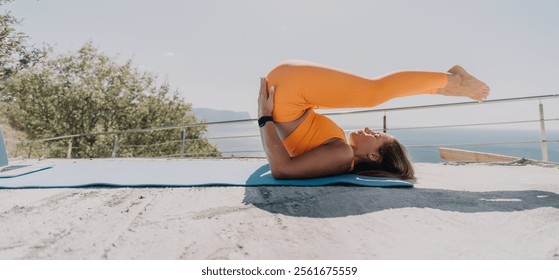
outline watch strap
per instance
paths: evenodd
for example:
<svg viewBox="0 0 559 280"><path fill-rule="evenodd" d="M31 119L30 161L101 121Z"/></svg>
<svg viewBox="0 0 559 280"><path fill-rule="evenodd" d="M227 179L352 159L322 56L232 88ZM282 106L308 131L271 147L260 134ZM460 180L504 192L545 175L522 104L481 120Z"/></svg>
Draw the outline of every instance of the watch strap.
<svg viewBox="0 0 559 280"><path fill-rule="evenodd" d="M266 123L266 122L271 121L273 122L273 120L272 116L263 116L258 119L258 123L259 127L263 127Z"/></svg>

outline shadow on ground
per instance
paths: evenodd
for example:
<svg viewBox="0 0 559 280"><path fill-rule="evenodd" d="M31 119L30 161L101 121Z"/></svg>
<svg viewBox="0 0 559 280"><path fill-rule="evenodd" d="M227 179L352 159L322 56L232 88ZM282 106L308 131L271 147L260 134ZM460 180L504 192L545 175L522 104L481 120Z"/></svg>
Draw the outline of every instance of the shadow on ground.
<svg viewBox="0 0 559 280"><path fill-rule="evenodd" d="M244 203L253 205L267 211L292 216L325 218L330 217L343 217L353 215L358 215L390 209L407 208L427 208L466 213L493 212L507 212L529 210L545 207L559 208L559 194L543 191L528 190L524 191L505 191L473 192L437 189L374 188L345 186L329 186L325 187L246 187Z"/></svg>

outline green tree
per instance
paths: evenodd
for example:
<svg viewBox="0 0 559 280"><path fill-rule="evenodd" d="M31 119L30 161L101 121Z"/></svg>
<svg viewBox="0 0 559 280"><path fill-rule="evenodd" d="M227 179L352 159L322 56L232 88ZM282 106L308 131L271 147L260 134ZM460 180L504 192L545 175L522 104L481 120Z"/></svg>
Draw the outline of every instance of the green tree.
<svg viewBox="0 0 559 280"><path fill-rule="evenodd" d="M12 16L9 11L7 11L0 14L0 92L2 88L3 81L19 70L39 63L46 55L48 52L48 47L36 48L27 44L27 36L21 32L17 32L15 26L20 23L19 20ZM11 2L11 0L0 0L0 8Z"/></svg>
<svg viewBox="0 0 559 280"><path fill-rule="evenodd" d="M195 125L187 129L187 143L185 153L208 156L219 155L218 151L202 136L207 127L200 124L191 112L191 105L180 98L178 91L172 92L168 83L157 85L155 75L140 71L132 65L131 59L121 65L98 51L91 43L87 43L77 52L51 59L13 74L5 83L4 99L9 105L7 113L13 126L26 132L30 140L69 135L120 131L188 124ZM145 132L122 133L118 135L119 139L118 156L154 156L175 155L180 152L181 129L170 129ZM112 153L113 136L94 134L68 140L48 142L48 157L65 157L67 151L65 147L71 144L73 157L109 157Z"/></svg>
<svg viewBox="0 0 559 280"><path fill-rule="evenodd" d="M12 16L9 11L5 9L12 0L0 0L0 101L3 95L4 82L12 75L18 71L25 68L36 64L43 60L48 53L49 49L44 44L42 50L29 45L27 41L28 37L24 33L16 31L16 27L20 24L19 20ZM22 141L26 139L24 133L15 131L10 125L5 113L8 104L0 102L0 124L7 140L6 144L11 157L17 151L16 146L17 141Z"/></svg>

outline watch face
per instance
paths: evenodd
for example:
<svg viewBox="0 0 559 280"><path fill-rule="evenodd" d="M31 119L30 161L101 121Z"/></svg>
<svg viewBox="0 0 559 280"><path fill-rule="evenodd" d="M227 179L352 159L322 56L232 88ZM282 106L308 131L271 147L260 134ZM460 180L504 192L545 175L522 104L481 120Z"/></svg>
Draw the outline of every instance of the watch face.
<svg viewBox="0 0 559 280"><path fill-rule="evenodd" d="M259 118L258 121L259 126L262 127L266 124L267 121L271 121L273 120L271 116L266 116Z"/></svg>

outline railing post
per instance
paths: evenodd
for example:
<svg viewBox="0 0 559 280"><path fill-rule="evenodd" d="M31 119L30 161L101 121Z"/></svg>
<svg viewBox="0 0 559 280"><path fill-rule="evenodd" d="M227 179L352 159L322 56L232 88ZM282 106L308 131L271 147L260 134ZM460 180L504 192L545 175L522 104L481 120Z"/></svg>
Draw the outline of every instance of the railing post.
<svg viewBox="0 0 559 280"><path fill-rule="evenodd" d="M182 130L182 134L181 151L181 158L184 158L185 143L186 137L186 128L183 128Z"/></svg>
<svg viewBox="0 0 559 280"><path fill-rule="evenodd" d="M33 145L35 142L31 142L30 146L29 144L28 157L26 158L31 158L31 156Z"/></svg>
<svg viewBox="0 0 559 280"><path fill-rule="evenodd" d="M545 127L545 121L544 114L543 105L540 100L539 108L540 120L540 133L542 160L544 161L548 161L548 156L547 143Z"/></svg>
<svg viewBox="0 0 559 280"><path fill-rule="evenodd" d="M386 112L384 112L383 119L383 132L386 133L387 131L387 121Z"/></svg>
<svg viewBox="0 0 559 280"><path fill-rule="evenodd" d="M67 155L67 159L71 159L72 155L71 156L72 150L72 138L69 138L68 144Z"/></svg>
<svg viewBox="0 0 559 280"><path fill-rule="evenodd" d="M118 137L115 133L114 138L114 143L112 157L115 158L117 157L118 143Z"/></svg>

